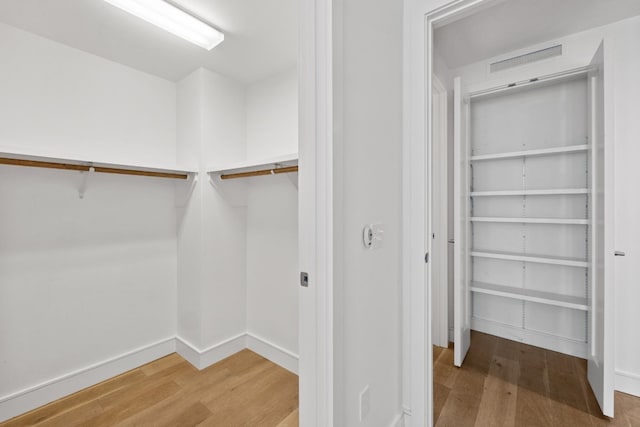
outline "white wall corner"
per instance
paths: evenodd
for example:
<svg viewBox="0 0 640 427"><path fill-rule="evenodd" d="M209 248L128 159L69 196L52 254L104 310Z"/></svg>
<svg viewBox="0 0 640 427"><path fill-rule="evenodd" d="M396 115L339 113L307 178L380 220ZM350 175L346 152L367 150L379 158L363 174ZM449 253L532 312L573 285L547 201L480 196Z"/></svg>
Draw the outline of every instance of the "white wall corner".
<svg viewBox="0 0 640 427"><path fill-rule="evenodd" d="M635 396L640 397L640 375L635 374L628 372L616 370L615 375L615 390Z"/></svg>
<svg viewBox="0 0 640 427"><path fill-rule="evenodd" d="M405 421L406 413L403 411L402 413L398 414L391 424L390 423L390 427L405 427Z"/></svg>
<svg viewBox="0 0 640 427"><path fill-rule="evenodd" d="M176 337L176 352L188 361L195 367L200 370L204 369L246 348L247 348L247 341L245 332L213 345L202 350L198 348L186 340L180 337Z"/></svg>
<svg viewBox="0 0 640 427"><path fill-rule="evenodd" d="M298 375L298 355L295 354L252 333L247 333L247 348L285 369L297 375Z"/></svg>
<svg viewBox="0 0 640 427"><path fill-rule="evenodd" d="M176 342L173 336L85 367L13 393L0 397L0 422L10 419L46 404L121 374L168 355L176 351Z"/></svg>

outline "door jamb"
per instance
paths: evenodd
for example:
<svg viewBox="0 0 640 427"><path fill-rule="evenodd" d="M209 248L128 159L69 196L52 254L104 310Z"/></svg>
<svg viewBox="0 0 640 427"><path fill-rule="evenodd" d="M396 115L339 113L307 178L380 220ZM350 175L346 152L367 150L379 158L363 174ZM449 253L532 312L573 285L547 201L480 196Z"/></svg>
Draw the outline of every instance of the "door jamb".
<svg viewBox="0 0 640 427"><path fill-rule="evenodd" d="M448 292L449 288L448 275L448 176L448 131L447 90L438 77L433 75L433 110L434 114L433 131L434 142L431 174L433 185L432 201L434 222L433 229L433 258L432 277L439 279L432 282L432 335L434 345L447 348L449 340L448 309Z"/></svg>
<svg viewBox="0 0 640 427"><path fill-rule="evenodd" d="M403 395L407 426L431 426L433 422L433 360L431 326L431 273L430 264L425 262L425 254L431 252L431 239L426 237L431 235L432 224L431 191L431 179L428 166L431 158L432 140L432 114L433 32L434 26L500 0L468 0L440 1L441 6L434 8L435 0L405 0L403 46L403 89L404 101L403 127L404 131L403 144L403 255L402 259L403 279Z"/></svg>
<svg viewBox="0 0 640 427"><path fill-rule="evenodd" d="M332 0L299 0L299 60L298 65L299 109L299 263L301 272L308 272L308 286L300 286L299 296L299 425L310 426L327 426L333 424L334 375L333 356L333 216L333 134L332 25Z"/></svg>

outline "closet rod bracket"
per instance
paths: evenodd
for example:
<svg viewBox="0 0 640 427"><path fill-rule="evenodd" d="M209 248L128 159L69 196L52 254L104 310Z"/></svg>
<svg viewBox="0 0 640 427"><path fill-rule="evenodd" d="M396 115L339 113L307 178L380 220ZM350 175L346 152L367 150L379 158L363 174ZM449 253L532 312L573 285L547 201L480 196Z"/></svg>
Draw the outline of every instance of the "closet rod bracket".
<svg viewBox="0 0 640 427"><path fill-rule="evenodd" d="M89 174L95 172L95 168L91 165L90 165L87 171L81 171L81 179L80 184L78 190L78 194L80 199L84 199L84 197L86 190Z"/></svg>

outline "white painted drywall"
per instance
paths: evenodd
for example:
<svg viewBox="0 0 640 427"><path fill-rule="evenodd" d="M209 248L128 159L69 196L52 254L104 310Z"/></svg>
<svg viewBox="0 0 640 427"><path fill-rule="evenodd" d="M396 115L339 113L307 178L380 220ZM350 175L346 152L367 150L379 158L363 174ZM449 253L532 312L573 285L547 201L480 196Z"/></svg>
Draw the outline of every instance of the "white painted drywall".
<svg viewBox="0 0 640 427"><path fill-rule="evenodd" d="M637 78L640 67L640 51L636 48L640 31L640 16L626 20L506 54L500 57L508 57L558 43L563 43L563 56L497 73L492 77L488 77L486 64L497 57L452 71L457 75L462 75L472 89L486 83L491 86L575 67L583 66L589 63L601 40L606 36L611 42L612 51L606 51L605 55L613 55L614 69L615 159L616 164L615 189L615 243L617 250L626 251L627 257L616 259L615 282L615 331L615 367L617 374L627 378L625 391L640 394L640 360L637 356L640 352L640 343L636 338L634 326L640 322L640 316L635 303L640 297L636 278L640 274L638 257L640 253L640 232L637 223L639 209L636 194L637 190L635 184L639 179L635 160L639 154L636 141L640 131L637 118L640 114L637 100L640 93Z"/></svg>
<svg viewBox="0 0 640 427"><path fill-rule="evenodd" d="M0 274L0 398L32 387L175 335L176 311L176 219L173 181L140 177L93 174L89 177L84 200L78 198L80 172L0 166ZM134 162L166 164L175 163L175 84L0 24L0 146L22 148L60 156L71 155L97 161ZM0 403L0 414L7 415L3 410L9 401Z"/></svg>
<svg viewBox="0 0 640 427"><path fill-rule="evenodd" d="M334 426L388 426L401 414L402 384L401 236L402 172L402 42L403 8L402 1L382 0L373 5L367 0L334 1L334 15L337 19L334 32L334 143L335 167L334 176L335 206L334 265L335 353ZM380 249L365 249L362 238L363 226L371 223L384 224L384 240ZM359 422L360 394L368 385L370 396L370 412Z"/></svg>
<svg viewBox="0 0 640 427"><path fill-rule="evenodd" d="M248 180L247 207L247 331L294 354L298 354L298 212L297 173L289 176L283 175L258 177ZM247 159L271 158L283 154L298 152L297 73L293 68L247 87L246 101Z"/></svg>
<svg viewBox="0 0 640 427"><path fill-rule="evenodd" d="M616 388L620 390L640 396L640 344L637 327L640 322L640 312L637 305L640 300L640 287L637 282L640 274L640 201L637 195L640 178L640 170L637 166L637 162L640 157L640 147L638 143L640 135L640 103L640 85L637 80L640 75L640 52L638 48L640 37L640 17L622 23L615 29L614 52L617 63L614 67L615 79L615 212L615 250L626 251L626 257L617 257L615 263L615 314L615 366L617 375ZM625 387L618 379L626 376Z"/></svg>
<svg viewBox="0 0 640 427"><path fill-rule="evenodd" d="M55 157L71 156L116 163L171 164L175 162L175 85L171 82L155 77L5 25L0 23L0 50L2 54L0 112L2 123L0 127L0 145L34 150Z"/></svg>
<svg viewBox="0 0 640 427"><path fill-rule="evenodd" d="M246 116L247 120L246 135L247 139L246 148L247 160L270 158L282 154L296 153L298 149L298 128L297 124L298 110L298 104L297 100L298 88L297 70L295 67L248 86L246 96Z"/></svg>
<svg viewBox="0 0 640 427"><path fill-rule="evenodd" d="M246 331L245 301L246 297L245 270L246 247L245 208L230 202L227 192L234 200L243 189L235 188L237 183L219 183L213 187L208 181L207 171L214 162L230 162L243 160L245 151L245 119L244 88L234 81L204 69L199 69L178 83L177 90L178 108L178 141L177 154L179 162L197 159L199 179L193 192L186 205L178 210L178 336L199 350L204 350Z"/></svg>

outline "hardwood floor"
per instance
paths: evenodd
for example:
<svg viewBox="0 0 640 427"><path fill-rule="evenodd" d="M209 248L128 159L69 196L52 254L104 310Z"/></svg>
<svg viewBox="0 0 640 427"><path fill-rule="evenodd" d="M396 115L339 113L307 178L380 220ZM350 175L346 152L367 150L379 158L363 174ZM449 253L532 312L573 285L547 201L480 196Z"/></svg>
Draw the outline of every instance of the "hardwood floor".
<svg viewBox="0 0 640 427"><path fill-rule="evenodd" d="M444 427L531 426L590 427L611 426L640 427L640 398L617 392L615 396L615 419L610 420L602 415L587 380L585 360L477 332L472 332L471 348L461 369L453 366L453 350L434 346L434 417L436 426Z"/></svg>
<svg viewBox="0 0 640 427"><path fill-rule="evenodd" d="M173 354L15 418L0 424L1 427L26 426L143 426L231 426L291 427L298 426L298 380L297 376L248 350L244 350L200 372L177 354Z"/></svg>

